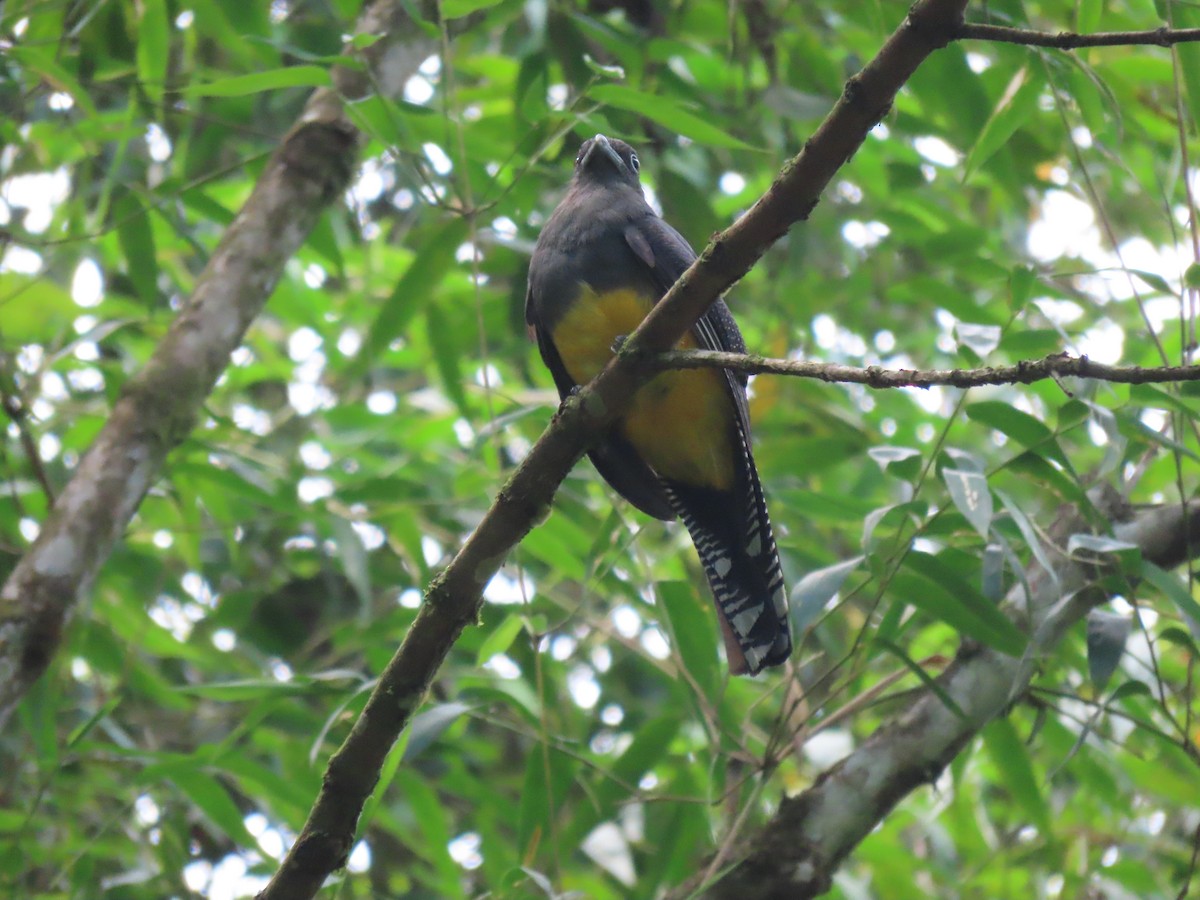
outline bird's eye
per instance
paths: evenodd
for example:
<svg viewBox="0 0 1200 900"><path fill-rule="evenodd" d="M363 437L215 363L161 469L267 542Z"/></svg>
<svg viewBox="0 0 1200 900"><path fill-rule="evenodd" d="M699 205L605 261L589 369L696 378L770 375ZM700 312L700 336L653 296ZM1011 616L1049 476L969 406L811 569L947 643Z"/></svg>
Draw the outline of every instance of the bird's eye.
<svg viewBox="0 0 1200 900"><path fill-rule="evenodd" d="M630 158L630 163L632 170L636 173L640 171L640 162L636 152L631 151Z"/></svg>

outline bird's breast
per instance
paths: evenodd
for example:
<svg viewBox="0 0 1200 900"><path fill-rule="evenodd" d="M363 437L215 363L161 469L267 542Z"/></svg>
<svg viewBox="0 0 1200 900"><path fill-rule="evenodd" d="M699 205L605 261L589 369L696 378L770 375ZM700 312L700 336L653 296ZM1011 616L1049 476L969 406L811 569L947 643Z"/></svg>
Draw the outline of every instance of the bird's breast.
<svg viewBox="0 0 1200 900"><path fill-rule="evenodd" d="M665 478L717 489L730 489L734 479L733 447L734 407L723 373L715 369L670 370L657 375L641 388L620 425L626 438L652 468ZM616 338L631 335L655 303L656 297L632 288L598 291L585 283L578 285L579 294L552 326L551 337L568 375L579 385L594 378L612 357ZM676 346L684 350L698 346L690 331Z"/></svg>

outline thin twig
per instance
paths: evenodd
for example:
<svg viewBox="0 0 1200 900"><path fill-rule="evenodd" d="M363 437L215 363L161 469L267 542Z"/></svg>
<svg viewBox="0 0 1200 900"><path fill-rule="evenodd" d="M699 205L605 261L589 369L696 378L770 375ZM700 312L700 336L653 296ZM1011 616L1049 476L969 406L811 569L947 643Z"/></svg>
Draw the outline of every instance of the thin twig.
<svg viewBox="0 0 1200 900"><path fill-rule="evenodd" d="M35 477L42 489L49 505L53 506L56 499L56 493L46 470L37 445L29 428L27 410L22 400L15 396L3 393L0 397L0 405L17 429L20 443Z"/></svg>
<svg viewBox="0 0 1200 900"><path fill-rule="evenodd" d="M750 374L771 374L810 378L830 382L862 384L875 389L945 386L967 388L988 385L1027 384L1042 380L1070 376L1110 382L1133 384L1193 381L1200 380L1200 365L1147 367L1106 365L1092 361L1085 355L1054 354L1037 360L1023 360L1011 365L968 369L933 370L889 369L877 366L860 367L831 363L773 358L717 351L695 350L677 350L657 354L646 360L646 366L656 369L719 368Z"/></svg>
<svg viewBox="0 0 1200 900"><path fill-rule="evenodd" d="M1049 33L1026 29L976 23L963 23L954 34L957 40L969 39L1071 50L1087 47L1141 45L1168 47L1178 44L1200 41L1200 29L1172 29L1167 27L1146 31L1110 32L1087 34L1068 32Z"/></svg>

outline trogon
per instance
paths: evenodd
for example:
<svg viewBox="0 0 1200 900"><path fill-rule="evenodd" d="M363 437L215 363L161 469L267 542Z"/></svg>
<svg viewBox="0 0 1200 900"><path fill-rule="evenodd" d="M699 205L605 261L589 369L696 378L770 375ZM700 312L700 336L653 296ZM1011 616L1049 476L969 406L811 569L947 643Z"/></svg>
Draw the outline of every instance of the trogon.
<svg viewBox="0 0 1200 900"><path fill-rule="evenodd" d="M731 672L755 674L790 657L791 642L782 570L751 448L745 377L718 368L663 371L639 390L626 414L590 455L598 471L619 494L647 514L663 520L682 519L690 533L715 598ZM622 338L630 334L697 256L687 241L649 207L641 188L638 155L627 143L598 134L581 145L568 191L542 230L530 263L525 311L527 322L562 398L600 373ZM725 302L717 300L677 346L745 353L744 341Z"/></svg>

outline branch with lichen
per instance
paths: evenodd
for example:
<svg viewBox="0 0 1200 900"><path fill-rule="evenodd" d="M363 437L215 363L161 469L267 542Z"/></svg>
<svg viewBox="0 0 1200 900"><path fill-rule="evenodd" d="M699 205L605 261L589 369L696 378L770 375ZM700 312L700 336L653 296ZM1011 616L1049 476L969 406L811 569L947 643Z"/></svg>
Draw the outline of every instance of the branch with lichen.
<svg viewBox="0 0 1200 900"><path fill-rule="evenodd" d="M1053 354L1037 360L1023 360L1010 365L965 369L932 370L890 369L878 366L858 367L834 363L774 358L718 351L696 350L675 350L648 357L645 364L653 369L721 368L746 374L771 374L815 379L827 382L860 384L876 389L946 386L968 388L988 385L1027 384L1042 380L1072 377L1117 383L1136 384L1200 381L1200 365L1148 367L1108 365L1092 361L1085 355Z"/></svg>
<svg viewBox="0 0 1200 900"><path fill-rule="evenodd" d="M1019 28L978 23L962 23L955 35L956 40L981 40L1067 50L1091 47L1112 46L1154 46L1169 47L1182 43L1200 42L1200 28L1174 29L1165 27L1149 30L1084 34L1069 32L1052 33Z"/></svg>

